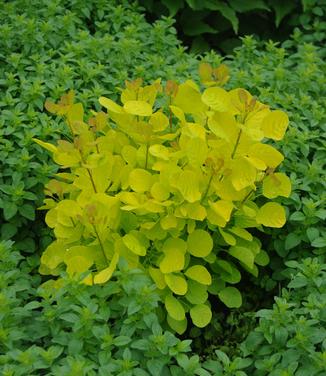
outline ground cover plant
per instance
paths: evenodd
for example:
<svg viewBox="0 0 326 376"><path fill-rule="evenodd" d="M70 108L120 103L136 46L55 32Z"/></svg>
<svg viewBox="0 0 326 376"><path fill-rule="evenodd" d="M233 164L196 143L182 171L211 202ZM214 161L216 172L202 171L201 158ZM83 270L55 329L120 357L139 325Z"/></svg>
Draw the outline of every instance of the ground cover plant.
<svg viewBox="0 0 326 376"><path fill-rule="evenodd" d="M300 369L305 366L311 374L323 374L324 343L313 334L324 326L324 294L314 281L324 277L318 270L322 268L325 255L325 181L322 176L325 165L325 50L323 43L325 32L322 17L312 13L310 19L302 20L290 39L281 44L270 42L262 43L251 37L246 37L232 55L224 58L213 52L199 58L186 53L176 38L171 19L163 19L151 26L147 23L136 5L129 2L67 1L46 2L19 0L4 3L0 11L0 86L0 216L1 238L15 240L1 244L0 281L0 369L3 374L96 374L111 363L117 374L157 374L159 367L169 374L198 374L257 375L270 373L272 359L275 372L300 375ZM41 287L50 277L39 275L40 254L54 239L54 234L45 227L43 212L34 210L44 201L43 187L57 171L57 167L32 137L54 144L58 139L69 135L61 118L50 115L44 107L46 97L56 103L61 95L71 89L75 89L77 102L99 111L98 96L103 95L116 101L121 93L117 87L124 81L142 77L146 86L159 76L163 78L161 83L164 87L168 76L179 83L190 77L199 85L198 64L201 59L215 68L223 61L230 71L230 78L225 87L227 91L240 86L273 108L285 110L290 121L285 137L274 145L285 157L278 170L291 178L292 189L291 196L275 198L286 210L287 222L282 229L250 230L270 257L270 263L261 269L257 278L238 266L243 278L236 287L242 292L242 307L230 308L214 297L209 299L213 317L206 328L198 328L189 322L187 331L180 337L184 340L192 338L191 351L187 341L168 354L158 329L170 344L179 337L163 320L162 311L154 309L161 299L150 280L140 272L129 276L139 288L136 292L126 286L122 264L106 285L84 286L59 269L62 286L49 282ZM128 344L115 340L110 349L110 361L93 352L104 344L99 332L107 333L108 325L113 337L120 336L129 314L133 317L133 300L129 293L140 294L138 302L143 302L145 290L150 291L147 296L159 321L154 327L141 321ZM152 337L149 344L154 351L140 359L131 346L141 336ZM293 267L301 273L289 290L281 295L281 288L292 279ZM102 314L107 301L116 308L107 321ZM306 317L309 329L301 333L294 321ZM293 341L300 349L297 360L287 355ZM284 326L289 334L286 342L275 337L274 328L284 333ZM97 326L95 334L89 326L80 327L87 317ZM255 311L267 308L260 324L255 320ZM279 317L279 308L285 302L293 306ZM320 261L299 261L314 254ZM306 8L310 13L318 2L310 1ZM276 306L271 310L273 295L279 295ZM298 260L298 264L288 264L288 260ZM123 353L129 346L131 357ZM251 331L248 341L239 346ZM134 369L119 370L120 366ZM259 338L260 345L255 344L255 338ZM112 290L122 292L111 295ZM113 316L116 327L112 329Z"/></svg>

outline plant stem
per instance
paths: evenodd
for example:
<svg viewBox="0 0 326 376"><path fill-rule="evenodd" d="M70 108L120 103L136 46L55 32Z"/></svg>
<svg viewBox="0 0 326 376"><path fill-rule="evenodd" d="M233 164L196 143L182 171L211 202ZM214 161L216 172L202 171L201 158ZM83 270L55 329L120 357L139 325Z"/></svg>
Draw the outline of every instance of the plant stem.
<svg viewBox="0 0 326 376"><path fill-rule="evenodd" d="M97 193L97 192L94 180L92 175L90 169L86 168L87 171L93 187L95 193Z"/></svg>
<svg viewBox="0 0 326 376"><path fill-rule="evenodd" d="M213 177L213 174L211 174L206 190L201 200L201 202L205 199L209 191Z"/></svg>
<svg viewBox="0 0 326 376"><path fill-rule="evenodd" d="M236 151L239 144L240 138L242 133L242 129L239 130L239 131L235 145L231 155L231 159L233 159Z"/></svg>
<svg viewBox="0 0 326 376"><path fill-rule="evenodd" d="M106 256L103 244L100 238L97 230L95 225L93 223L92 225L95 233L101 249L103 255L107 265L108 267L109 263L109 262Z"/></svg>
<svg viewBox="0 0 326 376"><path fill-rule="evenodd" d="M148 142L146 146L146 151L145 164L145 168L147 171L148 160L149 146Z"/></svg>

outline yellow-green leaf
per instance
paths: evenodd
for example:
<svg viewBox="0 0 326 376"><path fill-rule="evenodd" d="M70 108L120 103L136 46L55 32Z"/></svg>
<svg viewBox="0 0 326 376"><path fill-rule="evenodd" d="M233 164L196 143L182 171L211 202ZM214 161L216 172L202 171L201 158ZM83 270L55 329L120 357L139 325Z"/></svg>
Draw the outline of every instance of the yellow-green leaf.
<svg viewBox="0 0 326 376"><path fill-rule="evenodd" d="M187 283L184 277L179 275L169 274L165 274L164 277L166 283L172 292L173 292L178 295L185 295L187 291L188 287Z"/></svg>
<svg viewBox="0 0 326 376"><path fill-rule="evenodd" d="M149 191L153 182L153 179L151 173L143 169L133 169L129 176L129 184L133 191L141 193L147 191Z"/></svg>
<svg viewBox="0 0 326 376"><path fill-rule="evenodd" d="M209 255L213 248L213 241L210 235L207 231L201 229L197 229L192 232L188 237L187 242L188 250L191 255L198 257L205 257Z"/></svg>
<svg viewBox="0 0 326 376"><path fill-rule="evenodd" d="M220 299L227 307L232 308L239 308L242 304L242 298L241 294L237 288L233 287L226 287L218 293L218 295Z"/></svg>
<svg viewBox="0 0 326 376"><path fill-rule="evenodd" d="M198 282L204 285L209 285L212 283L212 279L210 274L206 268L204 266L200 265L194 265L187 269L185 273L185 275L189 278Z"/></svg>
<svg viewBox="0 0 326 376"><path fill-rule="evenodd" d="M282 228L286 221L285 211L283 207L279 204L278 203L270 202L271 203L267 203L260 208L259 209L257 213L256 220L258 223L263 225L267 227Z"/></svg>
<svg viewBox="0 0 326 376"><path fill-rule="evenodd" d="M162 273L164 273L164 274L182 270L184 268L185 260L184 252L180 250L176 249L169 249L165 252L163 260L161 261L159 266Z"/></svg>
<svg viewBox="0 0 326 376"><path fill-rule="evenodd" d="M185 296L186 299L192 304L200 304L205 303L208 298L207 287L207 286L197 282L193 280L188 280L188 290Z"/></svg>
<svg viewBox="0 0 326 376"><path fill-rule="evenodd" d="M239 246L231 246L229 250L229 254L236 258L240 261L250 269L252 269L254 265L254 262L255 256L251 250L247 248Z"/></svg>
<svg viewBox="0 0 326 376"><path fill-rule="evenodd" d="M178 320L180 321L173 319L168 313L167 317L167 321L170 327L180 335L181 335L186 331L187 327L187 319L182 320Z"/></svg>
<svg viewBox="0 0 326 376"><path fill-rule="evenodd" d="M149 273L156 285L159 289L164 289L166 286L166 282L165 282L163 273L158 269L157 268L149 267Z"/></svg>
<svg viewBox="0 0 326 376"><path fill-rule="evenodd" d="M129 233L123 236L123 242L128 249L137 255L141 256L145 256L146 254L146 248L141 244L140 240L136 236L131 233Z"/></svg>
<svg viewBox="0 0 326 376"><path fill-rule="evenodd" d="M193 322L196 327L202 328L206 326L210 323L212 317L212 313L211 310L209 306L204 304L200 304L196 305L190 309L190 315Z"/></svg>
<svg viewBox="0 0 326 376"><path fill-rule="evenodd" d="M169 294L165 298L165 306L168 313L174 320L181 321L185 319L185 311L182 304L173 296Z"/></svg>
<svg viewBox="0 0 326 376"><path fill-rule="evenodd" d="M265 137L270 138L276 140L282 140L283 138L289 123L289 120L287 114L279 110L277 110L269 113L263 120L262 125L261 127L264 133Z"/></svg>
<svg viewBox="0 0 326 376"><path fill-rule="evenodd" d="M186 201L191 202L191 203L200 200L201 196L201 193L199 189L199 183L198 178L195 173L195 172L187 170L181 172L174 183L174 185L180 192Z"/></svg>

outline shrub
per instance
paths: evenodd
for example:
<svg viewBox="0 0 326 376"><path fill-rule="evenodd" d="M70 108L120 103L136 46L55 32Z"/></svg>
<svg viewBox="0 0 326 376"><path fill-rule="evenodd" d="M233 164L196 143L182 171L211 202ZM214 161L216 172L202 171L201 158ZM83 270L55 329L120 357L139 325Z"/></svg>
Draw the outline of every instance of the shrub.
<svg viewBox="0 0 326 376"><path fill-rule="evenodd" d="M126 258L131 268L141 265L148 270L161 293L168 315L169 325L182 334L188 324L184 313L189 312L193 323L200 328L210 323L212 314L208 301L208 293L215 295L229 307L241 307L241 294L236 288L226 285L239 283L241 277L239 265L256 277L258 273L257 265L266 265L269 259L258 240L246 228L281 227L285 224L285 211L279 203L265 201L280 196L289 196L291 188L290 179L284 174L274 171L284 158L277 150L262 141L269 138L275 140L282 139L288 124L287 115L281 111L272 111L243 89L235 89L228 92L216 85L223 85L229 78L225 65L215 69L204 63L200 69L201 78L208 88L201 93L193 80L180 85L168 80L164 93L156 99L161 88L159 80L142 88L140 80L126 83L126 89L121 92L121 105L105 97L100 97L100 102L108 111L108 116L101 111L85 123L83 105L73 103L73 93L69 93L57 104L47 101L46 108L59 115L65 115L70 131L70 140L60 140L57 146L37 140L39 144L53 153L54 161L66 170L46 186L48 197L43 208L49 210L45 220L57 238L45 251L41 260L41 273L56 275L61 265L65 264L70 275L91 269L96 271L87 277L86 283L104 283L109 280L120 257Z"/></svg>

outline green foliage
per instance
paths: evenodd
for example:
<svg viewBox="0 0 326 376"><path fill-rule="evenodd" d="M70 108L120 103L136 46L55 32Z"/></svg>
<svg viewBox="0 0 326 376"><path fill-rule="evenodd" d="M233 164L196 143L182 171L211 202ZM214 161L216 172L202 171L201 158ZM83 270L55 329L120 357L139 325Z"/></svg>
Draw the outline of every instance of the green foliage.
<svg viewBox="0 0 326 376"><path fill-rule="evenodd" d="M39 212L34 211L43 201L43 186L51 175L56 172L56 166L50 163L48 155L32 142L33 137L52 140L62 133L62 125L49 117L43 109L45 99L49 97L57 99L64 92L70 89L78 90L80 102L91 103L98 107L97 99L100 94L115 95L118 84L134 75L149 80L158 75L162 77L187 76L191 67L197 64L195 59L184 54L184 49L176 39L171 20L161 20L150 26L139 12L139 8L128 1L80 1L16 0L1 3L0 18L0 216L0 236L6 240L15 236L19 246L26 251L33 252L40 246L44 249L49 240L47 231L41 228L43 221Z"/></svg>
<svg viewBox="0 0 326 376"><path fill-rule="evenodd" d="M50 280L39 287L39 277L31 277L32 264L38 264L30 257L24 260L19 253L13 250L11 242L1 242L0 247L0 280L1 284L0 303L0 373L5 376L10 375L22 376L35 374L72 375L140 375L207 375L200 365L199 356L186 356L190 349L190 340L179 340L171 333L162 329L154 312L158 304L158 296L148 277L138 270L128 271L122 266L111 281L104 286L87 286L74 279L65 276L59 281Z"/></svg>
<svg viewBox="0 0 326 376"><path fill-rule="evenodd" d="M278 202L265 202L278 196L289 196L291 189L289 178L284 174L274 172L284 158L276 149L265 143L266 139L281 140L284 136L288 123L287 115L281 111L273 111L258 101L243 89L234 89L228 92L217 85L228 80L228 71L222 66L214 72L211 66L203 64L199 74L208 87L202 91L190 80L180 85L168 80L163 92L159 79L149 86L141 87L141 80L126 83L126 87L121 94L121 105L103 96L99 100L109 113L99 112L85 124L83 106L79 103L73 103L73 92L68 92L57 105L49 101L45 105L49 111L65 116L72 141L60 140L56 146L39 140L34 140L53 154L53 159L65 170L46 186L47 198L42 209L47 209L46 222L54 231L56 239L45 251L41 259L41 273L57 275L61 266L65 265L70 275L91 270L84 282L89 284L104 283L110 279L120 257L127 260L130 268L144 266L156 283L168 314L167 321L180 334L187 328L187 311L196 327L205 327L211 320L212 314L208 298L209 293L217 296L229 308L239 308L243 302L238 288L227 285L240 282L242 268L257 277L259 266L267 265L269 259L260 242L246 229L283 226L286 220L284 209Z"/></svg>
<svg viewBox="0 0 326 376"><path fill-rule="evenodd" d="M252 375L294 375L298 376L321 375L325 374L326 346L326 331L325 327L326 319L326 265L321 263L316 259L307 258L300 264L294 261L286 263L292 270L292 277L287 289L283 290L281 298L277 296L272 310L261 310L257 314L260 320L258 326L241 346L244 356L253 356L255 371L248 372Z"/></svg>
<svg viewBox="0 0 326 376"><path fill-rule="evenodd" d="M249 1L233 0L224 1L214 0L139 0L151 16L159 17L163 14L176 18L176 26L182 39L191 44L193 52L202 52L212 47L229 54L234 47L240 45L239 36L254 34L261 39L286 40L294 30L297 34L304 30L304 40L309 41L317 41L322 44L325 40L326 23L324 21L326 0L292 1L272 0L253 0Z"/></svg>

